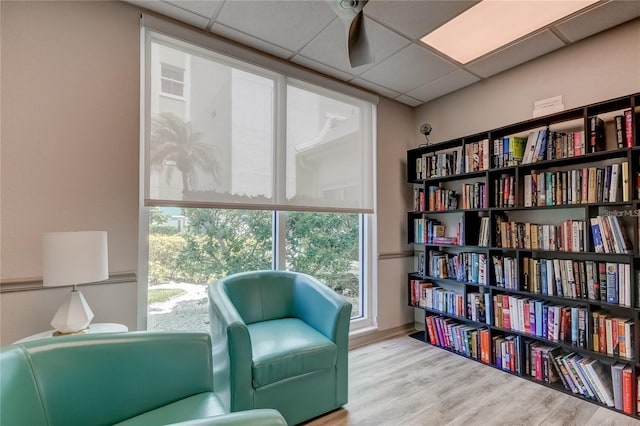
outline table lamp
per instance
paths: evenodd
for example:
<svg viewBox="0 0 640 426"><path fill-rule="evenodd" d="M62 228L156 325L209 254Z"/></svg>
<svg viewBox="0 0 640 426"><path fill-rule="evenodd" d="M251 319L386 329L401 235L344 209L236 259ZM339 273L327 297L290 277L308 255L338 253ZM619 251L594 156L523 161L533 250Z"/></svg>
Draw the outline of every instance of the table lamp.
<svg viewBox="0 0 640 426"><path fill-rule="evenodd" d="M74 286L68 297L58 309L51 322L52 327L57 330L55 334L68 334L86 331L94 315L81 292L77 289L77 285L105 280L108 276L108 256L107 235L106 231L79 231L75 232L56 232L43 234L43 285L48 287L63 286Z"/></svg>

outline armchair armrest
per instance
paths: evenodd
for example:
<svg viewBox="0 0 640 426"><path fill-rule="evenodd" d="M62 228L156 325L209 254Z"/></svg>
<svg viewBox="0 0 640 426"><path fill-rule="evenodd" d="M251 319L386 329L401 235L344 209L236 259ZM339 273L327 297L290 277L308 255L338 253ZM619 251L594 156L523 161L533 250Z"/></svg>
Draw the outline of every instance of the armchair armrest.
<svg viewBox="0 0 640 426"><path fill-rule="evenodd" d="M221 282L219 281L209 286L210 318L210 325L212 340L213 356L214 390L228 411L238 411L253 408L252 367L252 349L248 330L246 325L227 295Z"/></svg>
<svg viewBox="0 0 640 426"><path fill-rule="evenodd" d="M299 274L295 283L295 306L296 316L317 330L336 343L348 343L348 337L352 305L343 297L337 294L325 285L315 278L309 275Z"/></svg>
<svg viewBox="0 0 640 426"><path fill-rule="evenodd" d="M200 419L176 423L170 426L287 426L285 419L277 410L269 409L255 409Z"/></svg>

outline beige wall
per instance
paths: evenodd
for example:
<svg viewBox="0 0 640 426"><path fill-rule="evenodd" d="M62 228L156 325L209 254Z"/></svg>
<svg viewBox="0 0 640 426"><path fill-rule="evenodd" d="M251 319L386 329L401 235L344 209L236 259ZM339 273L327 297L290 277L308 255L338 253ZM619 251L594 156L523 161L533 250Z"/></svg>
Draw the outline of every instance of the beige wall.
<svg viewBox="0 0 640 426"><path fill-rule="evenodd" d="M108 230L111 274L136 272L138 255L139 63L139 9L123 2L5 2L0 2L2 25L2 83L1 163L0 279L4 282L41 279L41 233L48 231L71 230ZM406 149L412 146L414 119L412 109L393 101L382 99L378 112L378 253L382 254L377 270L381 303L377 313L379 328L389 329L412 321L412 312L406 305L406 273L413 268L411 258L406 257L405 231L409 194L405 181ZM49 321L69 288L0 293L0 345L50 328ZM137 326L137 291L135 282L83 286L82 290L96 316L94 322L120 322L135 330Z"/></svg>
<svg viewBox="0 0 640 426"><path fill-rule="evenodd" d="M3 282L41 278L41 233L49 231L82 230L107 230L109 242L109 268L111 273L135 272L137 265L138 216L139 86L139 11L128 5L116 2L2 2L2 53L1 214L0 231L1 242L0 277ZM48 329L50 320L68 288L0 294L0 343L5 344L18 338ZM135 329L136 284L131 283L85 286L83 292L96 314L96 322L121 322Z"/></svg>
<svg viewBox="0 0 640 426"><path fill-rule="evenodd" d="M439 142L480 132L532 118L534 101L562 95L566 109L577 107L640 91L640 18L594 36L498 75L428 103L416 109L416 123L429 122L433 127L430 142ZM416 146L423 138L416 130L415 134Z"/></svg>
<svg viewBox="0 0 640 426"><path fill-rule="evenodd" d="M406 213L412 203L411 189L406 182L406 151L414 145L413 135L415 130L415 125L412 108L381 97L378 107L377 150L377 251L379 258L377 269L378 284L377 295L379 301L377 323L380 330L385 330L413 321L413 311L407 305L407 273L413 271L413 257L408 257L407 252L411 253L412 247L407 244L407 228Z"/></svg>

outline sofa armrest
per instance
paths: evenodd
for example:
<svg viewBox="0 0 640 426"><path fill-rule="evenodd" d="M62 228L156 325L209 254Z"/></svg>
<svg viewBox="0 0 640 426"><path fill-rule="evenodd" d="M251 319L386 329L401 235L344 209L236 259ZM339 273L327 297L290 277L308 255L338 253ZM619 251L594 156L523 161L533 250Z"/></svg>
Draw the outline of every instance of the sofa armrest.
<svg viewBox="0 0 640 426"><path fill-rule="evenodd" d="M252 367L252 351L249 333L246 325L227 295L222 282L219 281L209 286L208 290L210 306L210 327L212 339L214 382L214 390L228 411L238 411L253 408Z"/></svg>
<svg viewBox="0 0 640 426"><path fill-rule="evenodd" d="M233 413L182 422L173 424L172 426L287 426L285 419L277 410L271 409L255 409L251 410L243 411Z"/></svg>

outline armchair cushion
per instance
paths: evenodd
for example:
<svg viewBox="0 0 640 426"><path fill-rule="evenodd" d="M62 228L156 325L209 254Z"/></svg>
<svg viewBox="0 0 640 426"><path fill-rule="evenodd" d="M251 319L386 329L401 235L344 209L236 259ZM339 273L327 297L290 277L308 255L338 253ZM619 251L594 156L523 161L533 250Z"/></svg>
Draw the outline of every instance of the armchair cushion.
<svg viewBox="0 0 640 426"><path fill-rule="evenodd" d="M337 355L337 347L335 343L302 321L296 318L285 318L277 320L265 321L251 324L247 326L251 340L253 365L252 364L253 385L257 388L289 378L320 370L335 367ZM274 336L279 336L275 340Z"/></svg>

